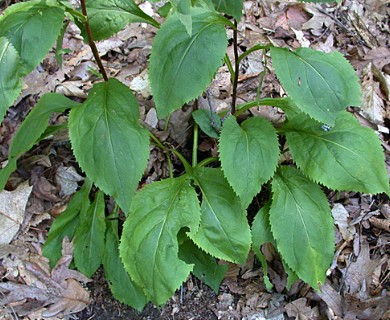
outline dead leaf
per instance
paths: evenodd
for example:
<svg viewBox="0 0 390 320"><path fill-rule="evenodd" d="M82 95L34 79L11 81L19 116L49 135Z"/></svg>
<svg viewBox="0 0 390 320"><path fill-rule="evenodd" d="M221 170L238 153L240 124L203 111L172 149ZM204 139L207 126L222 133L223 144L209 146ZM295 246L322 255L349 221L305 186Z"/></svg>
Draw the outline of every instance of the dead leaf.
<svg viewBox="0 0 390 320"><path fill-rule="evenodd" d="M66 167L62 165L61 165L57 168L56 175L56 181L60 187L60 196L69 196L76 192L78 188L78 184L77 182L85 180L84 179L84 178L78 174L75 168L71 166L70 167Z"/></svg>
<svg viewBox="0 0 390 320"><path fill-rule="evenodd" d="M332 213L334 220L335 224L337 225L342 236L344 240L349 241L353 240L354 236L356 232L355 226L350 225L348 222L349 214L343 205L339 203L335 203L332 209Z"/></svg>
<svg viewBox="0 0 390 320"><path fill-rule="evenodd" d="M334 289L329 280L327 280L325 284L320 286L320 292L317 293L321 298L333 312L335 316L340 316L340 318L343 314L343 300L340 294Z"/></svg>
<svg viewBox="0 0 390 320"><path fill-rule="evenodd" d="M74 270L70 270L69 266L72 259L73 249L73 244L65 237L63 243L62 256L50 274L48 264L40 264L29 261L23 261L24 268L34 276L36 280L31 277L27 284L16 283L11 281L0 283L0 292L2 292L4 297L0 300L0 304L7 305L13 305L14 310L21 315L25 315L37 311L38 308L49 307L41 313L43 317L49 317L59 315L65 316L83 310L90 302L89 293L78 281L86 282L91 281L80 273ZM14 307L17 303L18 307Z"/></svg>
<svg viewBox="0 0 390 320"><path fill-rule="evenodd" d="M356 261L347 263L347 268L344 277L344 281L347 289L350 294L354 294L363 291L367 289L363 287L365 282L367 286L370 283L369 277L370 278L378 264L379 264L379 260L371 260L370 257L369 247L368 243L366 239L362 237L361 243L361 247L359 255Z"/></svg>
<svg viewBox="0 0 390 320"><path fill-rule="evenodd" d="M384 102L379 95L380 89L380 84L374 80L373 67L372 63L369 63L362 71L362 82L361 86L362 90L362 102L361 109L360 113L368 119L373 123L378 124L383 124L384 122L385 111Z"/></svg>
<svg viewBox="0 0 390 320"><path fill-rule="evenodd" d="M29 186L28 182L24 182L15 190L11 192L4 190L0 192L0 244L9 244L14 237L18 231L23 221L25 214L25 210L29 196L30 196L32 189L33 188Z"/></svg>
<svg viewBox="0 0 390 320"><path fill-rule="evenodd" d="M285 309L289 317L295 317L295 319L303 320L316 319L319 317L319 312L317 307L313 308L309 306L306 298L300 298L298 299L293 301L285 306Z"/></svg>
<svg viewBox="0 0 390 320"><path fill-rule="evenodd" d="M386 65L390 63L390 49L385 47L379 47L371 50L367 52L367 53L364 57L365 60L369 60L380 70Z"/></svg>
<svg viewBox="0 0 390 320"><path fill-rule="evenodd" d="M147 98L152 95L148 76L148 71L146 68L142 73L133 79L130 83L130 88L140 94L145 98Z"/></svg>

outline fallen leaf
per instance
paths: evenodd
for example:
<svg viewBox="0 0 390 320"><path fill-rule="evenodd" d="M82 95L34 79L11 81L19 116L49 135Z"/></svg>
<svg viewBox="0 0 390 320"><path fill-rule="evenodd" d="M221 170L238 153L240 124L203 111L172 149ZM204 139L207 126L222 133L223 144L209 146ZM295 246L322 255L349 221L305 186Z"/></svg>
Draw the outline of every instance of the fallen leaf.
<svg viewBox="0 0 390 320"><path fill-rule="evenodd" d="M355 262L348 262L346 270L344 277L344 281L347 289L350 294L355 294L362 290L365 290L363 283L370 284L369 278L373 273L375 269L379 263L379 260L371 260L370 257L369 246L367 240L364 238L362 238L361 243L360 253Z"/></svg>
<svg viewBox="0 0 390 320"><path fill-rule="evenodd" d="M364 57L365 60L369 60L380 70L386 65L390 63L390 49L385 47L379 47L371 50L367 52L367 53Z"/></svg>
<svg viewBox="0 0 390 320"><path fill-rule="evenodd" d="M298 299L293 301L285 306L285 309L289 317L295 317L295 319L303 320L316 319L319 317L319 312L317 307L312 308L309 306L306 298L300 298Z"/></svg>
<svg viewBox="0 0 390 320"><path fill-rule="evenodd" d="M57 168L56 177L56 181L60 187L60 196L69 196L75 193L78 188L78 184L77 182L85 180L84 179L84 178L78 174L75 168L71 166L72 167L66 167L62 165L61 165Z"/></svg>
<svg viewBox="0 0 390 320"><path fill-rule="evenodd" d="M90 299L89 292L79 283L91 281L80 273L74 270L70 270L69 266L72 259L73 251L73 244L65 237L63 242L62 256L50 274L48 264L40 264L29 261L23 261L24 268L32 274L38 281L33 281L29 284L23 284L10 281L0 283L0 290L3 294L0 300L0 305L13 305L14 310L21 315L26 315L32 312L36 312L38 308L49 307L41 312L43 317L64 316L81 311L90 303ZM14 306L18 303L18 307Z"/></svg>
<svg viewBox="0 0 390 320"><path fill-rule="evenodd" d="M24 182L15 190L11 192L4 190L0 192L0 244L9 244L18 231L23 221L25 213L27 202L33 188L29 186L28 182Z"/></svg>
<svg viewBox="0 0 390 320"><path fill-rule="evenodd" d="M373 67L372 63L369 63L362 71L362 81L361 85L362 91L362 102L361 109L360 113L368 119L373 123L378 124L383 124L384 122L385 111L384 102L380 97L378 93L380 92L380 84L374 80Z"/></svg>
<svg viewBox="0 0 390 320"><path fill-rule="evenodd" d="M356 232L355 226L350 225L348 222L349 214L343 205L339 203L335 203L332 209L332 213L334 220L335 224L337 225L340 232L344 240L349 241L353 240L354 236Z"/></svg>

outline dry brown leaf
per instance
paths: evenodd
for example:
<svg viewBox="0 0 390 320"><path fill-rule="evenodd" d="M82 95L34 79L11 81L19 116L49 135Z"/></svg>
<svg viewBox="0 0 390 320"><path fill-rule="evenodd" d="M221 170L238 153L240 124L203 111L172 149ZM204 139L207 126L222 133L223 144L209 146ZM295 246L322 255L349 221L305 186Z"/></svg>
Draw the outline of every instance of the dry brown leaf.
<svg viewBox="0 0 390 320"><path fill-rule="evenodd" d="M28 182L24 182L15 190L11 192L4 190L0 192L0 244L9 244L18 231L23 221L25 214L25 210L29 196L30 196L32 189L33 188L29 186Z"/></svg>
<svg viewBox="0 0 390 320"><path fill-rule="evenodd" d="M36 311L40 308L50 306L40 314L44 317L49 317L59 315L67 315L83 310L90 302L89 293L78 281L86 282L91 281L80 273L74 270L70 270L69 266L72 259L73 249L73 245L65 238L63 242L62 256L50 274L48 266L29 261L23 261L24 268L34 276L29 278L23 277L23 280L28 280L26 284L22 284L11 281L0 283L0 289L4 297L0 300L0 304L7 305L13 305L15 310L21 315L25 315Z"/></svg>
<svg viewBox="0 0 390 320"><path fill-rule="evenodd" d="M380 70L386 65L390 63L390 49L385 47L379 47L371 50L367 52L367 53L364 57L365 60L369 60Z"/></svg>
<svg viewBox="0 0 390 320"><path fill-rule="evenodd" d="M329 281L328 279L325 284L320 286L320 292L317 293L332 311L334 315L341 317L343 314L343 301L342 297L332 286Z"/></svg>
<svg viewBox="0 0 390 320"><path fill-rule="evenodd" d="M379 260L371 260L370 257L369 247L368 243L366 239L362 237L361 240L361 247L359 255L356 261L347 263L346 271L344 277L344 281L347 289L350 294L356 294L360 292L360 294L365 294L366 288L370 283L369 279L373 273L375 269L379 263Z"/></svg>
<svg viewBox="0 0 390 320"><path fill-rule="evenodd" d="M295 319L303 320L316 319L319 317L319 312L317 307L313 308L309 306L306 298L300 298L298 299L293 301L285 306L285 309L289 317L295 317Z"/></svg>
<svg viewBox="0 0 390 320"><path fill-rule="evenodd" d="M362 70L362 82L361 86L362 90L362 97L361 114L371 121L372 123L379 124L384 124L385 109L384 102L379 95L380 89L380 84L374 80L373 66L371 62Z"/></svg>
<svg viewBox="0 0 390 320"><path fill-rule="evenodd" d="M62 165L61 165L57 168L56 175L56 181L57 183L60 187L60 196L69 196L76 192L78 188L78 184L77 182L84 180L84 178L78 174L75 168L71 166L70 167L66 167Z"/></svg>
<svg viewBox="0 0 390 320"><path fill-rule="evenodd" d="M335 224L337 225L342 236L344 240L349 241L353 240L355 233L356 233L355 226L350 225L348 222L349 214L343 205L339 203L335 203L332 209L332 213L334 220Z"/></svg>

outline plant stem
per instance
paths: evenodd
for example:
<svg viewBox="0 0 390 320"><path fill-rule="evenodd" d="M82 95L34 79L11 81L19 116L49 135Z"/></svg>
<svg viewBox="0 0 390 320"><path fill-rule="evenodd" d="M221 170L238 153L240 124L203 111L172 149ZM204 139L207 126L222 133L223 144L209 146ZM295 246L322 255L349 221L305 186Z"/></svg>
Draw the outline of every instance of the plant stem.
<svg viewBox="0 0 390 320"><path fill-rule="evenodd" d="M274 106L279 108L284 109L288 108L290 105L290 99L288 98L264 98L262 99L261 99L242 104L239 107L235 115L236 116L240 115L241 114L252 107L261 106Z"/></svg>
<svg viewBox="0 0 390 320"><path fill-rule="evenodd" d="M234 24L235 28L233 30L233 43L235 66L234 70L233 85L232 101L231 114L235 114L236 110L237 90L238 82L239 70L239 66L240 60L239 62L238 47L238 31L237 29L238 25L237 20L234 20Z"/></svg>
<svg viewBox="0 0 390 320"><path fill-rule="evenodd" d="M159 140L152 132L149 132L152 139L156 144L159 147L163 150L167 150L167 149Z"/></svg>
<svg viewBox="0 0 390 320"><path fill-rule="evenodd" d="M197 154L198 146L199 128L198 126L195 122L194 126L193 137L193 143L192 160L192 165L193 167L197 166Z"/></svg>
<svg viewBox="0 0 390 320"><path fill-rule="evenodd" d="M210 164L219 160L218 158L214 157L211 157L207 158L198 163L197 167L200 168L200 167L204 167L209 164Z"/></svg>
<svg viewBox="0 0 390 320"><path fill-rule="evenodd" d="M224 61L231 75L231 79L235 78L234 77L235 72L234 71L233 67L229 58L227 54L225 54L224 59Z"/></svg>
<svg viewBox="0 0 390 320"><path fill-rule="evenodd" d="M271 45L256 45L254 46L243 53L239 56L238 61L240 62L246 57L253 52L260 50L265 50L273 46Z"/></svg>
<svg viewBox="0 0 390 320"><path fill-rule="evenodd" d="M104 80L108 82L108 77L102 63L98 50L94 41L90 25L88 19L87 9L86 7L85 0L81 0L82 13L86 18L84 22L84 24L87 34L89 45L90 46L93 53L95 59L98 65L100 72L102 75Z"/></svg>

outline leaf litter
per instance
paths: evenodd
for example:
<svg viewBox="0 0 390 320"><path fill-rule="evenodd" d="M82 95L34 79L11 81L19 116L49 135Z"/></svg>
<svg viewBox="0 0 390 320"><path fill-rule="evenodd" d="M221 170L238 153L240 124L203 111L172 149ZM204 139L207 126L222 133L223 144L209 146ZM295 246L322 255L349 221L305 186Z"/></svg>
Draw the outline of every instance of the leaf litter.
<svg viewBox="0 0 390 320"><path fill-rule="evenodd" d="M275 289L270 293L265 289L262 271L254 258L249 258L245 266L232 266L221 286L219 293L215 294L191 275L182 288L163 309L159 310L150 305L139 315L113 300L100 272L94 278L94 282L90 283L92 299L81 284L89 280L68 267L72 259L72 243L66 242L63 248L63 256L54 269L50 270L47 262L40 252L41 245L45 240L48 219L62 211L81 177L66 176L70 186L59 178L62 168L73 168L69 160L72 155L67 147L52 144L49 165L59 168L55 171L34 161L28 170L24 166L10 179L9 190L13 189L30 177L33 188L29 203L19 211L18 234L12 243L0 246L0 264L2 300L0 304L7 317L13 317L16 312L28 319L42 319L47 316L63 319L60 315L83 309L92 301L91 307L75 316L79 319L126 319L158 319L320 319L390 319L389 306L389 212L388 199L381 197L367 199L358 194L329 194L335 220L336 242L336 253L325 284L318 293L299 281L286 291L287 276L278 255L270 245L264 245L262 249L268 263L268 272ZM389 6L379 0L346 0L339 6L264 0L260 1L244 1L245 15L239 25L240 49L247 48L255 44L271 42L281 46L295 48L306 46L328 52L338 49L347 57L357 70L361 80L364 99L361 108L351 109L361 121L375 129L382 140L389 166L389 96L390 81L389 40ZM149 98L146 68L155 29L138 24L132 24L112 38L101 42L98 47L109 72L127 85L140 83L137 97L141 104L141 116L162 142L181 148L183 153L190 138L192 104L187 105L170 120L168 132L164 131L165 123L156 118L154 104ZM20 102L0 126L0 162L7 158L8 146L16 126L23 118L39 95L51 90L81 99L98 79L90 69L96 69L89 48L81 40L80 31L71 23L64 37L64 47L72 50L64 58L62 69L57 69L50 59L33 73L24 88ZM263 71L261 61L269 58L251 54L241 64L238 103L250 101L258 96L259 74ZM231 88L226 70L221 67L210 91L216 108L225 108L230 102ZM168 176L167 162L163 153L158 148L152 147L151 154L143 183L148 183ZM281 97L284 93L271 71L268 64L260 92L260 96ZM250 113L267 117L276 124L282 120L283 113L273 108L261 108L253 107L244 117ZM208 153L217 148L214 138L208 140L202 152ZM173 158L173 166L179 170L177 161ZM10 193L16 198L17 189ZM42 82L45 86L33 86Z"/></svg>

